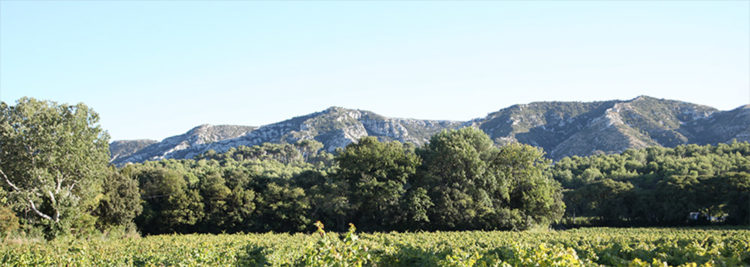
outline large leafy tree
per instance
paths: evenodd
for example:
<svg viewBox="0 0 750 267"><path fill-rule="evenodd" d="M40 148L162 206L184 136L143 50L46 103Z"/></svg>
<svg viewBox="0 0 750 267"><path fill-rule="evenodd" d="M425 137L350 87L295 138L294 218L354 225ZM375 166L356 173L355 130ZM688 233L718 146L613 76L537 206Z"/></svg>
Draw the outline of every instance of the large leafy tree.
<svg viewBox="0 0 750 267"><path fill-rule="evenodd" d="M725 177L722 177L725 181L727 205L729 216L728 220L732 223L750 225L750 173L746 172L730 172L725 175Z"/></svg>
<svg viewBox="0 0 750 267"><path fill-rule="evenodd" d="M407 183L410 176L414 175L421 161L417 155L405 148L403 144L397 141L383 143L372 137L364 137L356 143L349 144L336 158L340 168L338 176L348 184L351 207L354 211L352 220L363 229L375 229L381 227L390 227L402 220L401 215L409 212L400 208L410 208L401 204L402 198L407 192Z"/></svg>
<svg viewBox="0 0 750 267"><path fill-rule="evenodd" d="M304 189L285 183L281 183L269 182L262 192L261 197L256 198L259 216L255 230L260 231L272 231L293 232L302 231L310 227L311 221L307 216L309 213L310 207L308 199L306 196Z"/></svg>
<svg viewBox="0 0 750 267"><path fill-rule="evenodd" d="M480 130L472 127L467 127L458 130L444 131L433 136L428 144L419 151L424 161L420 173L420 184L428 189L428 194L435 206L429 212L431 223L438 228L457 229L481 228L476 220L493 212L495 208L492 200L492 196L500 185L495 172L491 171L490 160L499 151L487 135Z"/></svg>
<svg viewBox="0 0 750 267"><path fill-rule="evenodd" d="M428 210L431 224L434 228L451 229L512 229L523 230L535 225L546 225L560 218L564 210L560 185L544 174L551 162L544 158L542 151L529 145L511 144L497 148L485 133L478 129L468 127L457 130L444 131L432 137L429 144L419 151L424 160L420 173L420 187L425 187L434 206Z"/></svg>
<svg viewBox="0 0 750 267"><path fill-rule="evenodd" d="M132 226L134 218L142 212L141 196L139 191L138 182L127 173L130 169L125 169L126 173L122 174L115 170L107 177L105 177L103 185L103 194L95 211L97 217L97 224L99 228L104 229L113 226L119 225Z"/></svg>
<svg viewBox="0 0 750 267"><path fill-rule="evenodd" d="M109 137L98 124L100 116L83 104L71 105L47 101L41 101L31 98L21 98L14 107L0 102L0 178L15 207L26 210L34 216L26 220L44 224L53 229L69 229L77 226L70 224L76 221L86 220L85 215L96 207L96 196L101 190L101 180L109 174L108 163L109 159L108 142Z"/></svg>
<svg viewBox="0 0 750 267"><path fill-rule="evenodd" d="M139 182L144 203L142 214L136 218L136 223L143 232L149 234L157 234L179 232L188 232L192 230L194 225L204 218L204 205L198 190L190 188L186 179L186 174L175 170L157 167L149 167L141 170L132 171L133 175Z"/></svg>
<svg viewBox="0 0 750 267"><path fill-rule="evenodd" d="M500 148L499 152L490 161L492 171L496 173L498 185L493 192L495 208L501 207L501 210L508 210L511 216L506 216L491 223L521 230L536 225L546 225L561 218L566 207L562 199L562 189L559 184L546 174L550 164L550 160L546 159L541 149L526 144L512 143ZM506 218L512 216L513 220ZM502 214L506 212L495 212Z"/></svg>
<svg viewBox="0 0 750 267"><path fill-rule="evenodd" d="M617 222L630 213L628 203L633 201L633 190L634 186L628 182L617 181L610 179L605 179L587 185L579 189L576 193L579 198L589 203L591 209L605 221L610 223Z"/></svg>
<svg viewBox="0 0 750 267"><path fill-rule="evenodd" d="M215 232L219 229L227 229L232 218L229 215L230 204L234 204L231 200L232 190L226 186L225 180L217 173L211 173L202 178L200 184L200 192L204 202L205 214L204 223L202 231L209 232Z"/></svg>

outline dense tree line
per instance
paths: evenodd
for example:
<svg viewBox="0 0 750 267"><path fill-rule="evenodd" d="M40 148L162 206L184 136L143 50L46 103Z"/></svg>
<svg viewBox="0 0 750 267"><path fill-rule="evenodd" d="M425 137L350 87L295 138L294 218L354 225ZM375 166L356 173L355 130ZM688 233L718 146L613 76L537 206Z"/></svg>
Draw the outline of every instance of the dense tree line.
<svg viewBox="0 0 750 267"><path fill-rule="evenodd" d="M312 222L320 220L330 229L345 229L350 222L367 231L401 230L524 229L537 225L547 225L561 216L564 208L560 186L543 174L550 163L538 149L525 145L515 144L497 148L483 132L473 127L436 134L427 146L416 147L398 142L381 142L372 137L365 137L332 155L321 150L320 142L307 140L292 144L268 144L252 147L240 147L221 154L210 152L193 160L166 160L127 165L120 173L138 181L144 205L142 214L135 220L141 232L151 234L178 232L262 232L266 231L289 232L311 230Z"/></svg>
<svg viewBox="0 0 750 267"><path fill-rule="evenodd" d="M750 224L750 143L745 142L741 143L734 143L700 146L695 144L678 146L674 148L653 147L637 150L628 150L620 154L565 158L556 163L551 170L551 175L565 187L566 217L591 216L599 219L602 223L610 225L681 225L713 221L734 224ZM696 217L689 218L691 211Z"/></svg>

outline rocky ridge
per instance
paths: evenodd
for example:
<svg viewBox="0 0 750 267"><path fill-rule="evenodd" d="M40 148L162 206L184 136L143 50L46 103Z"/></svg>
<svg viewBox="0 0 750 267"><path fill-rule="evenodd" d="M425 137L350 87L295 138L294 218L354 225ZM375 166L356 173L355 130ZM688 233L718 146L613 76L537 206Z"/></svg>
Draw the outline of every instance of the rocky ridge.
<svg viewBox="0 0 750 267"><path fill-rule="evenodd" d="M109 144L109 148L111 157L110 161L117 162L123 158L127 157L135 153L148 146L159 142L155 140L143 139L138 140L124 140L114 141Z"/></svg>
<svg viewBox="0 0 750 267"><path fill-rule="evenodd" d="M115 164L172 158L190 158L210 150L222 153L233 147L259 145L266 142L277 143L292 143L301 140L318 140L328 152L342 147L364 136L374 136L384 141L396 140L422 145L433 135L445 129L454 129L467 126L477 127L485 132L499 145L511 142L526 143L543 148L549 157L556 160L566 156L582 156L605 153L618 153L630 148L640 148L657 145L672 147L677 145L690 143L711 144L733 141L750 141L750 105L727 111L719 111L710 107L678 101L640 96L634 99L591 102L539 102L515 105L489 114L485 117L463 122L449 121L388 118L369 111L332 107L325 110L257 128L244 126L199 126L185 134L168 138L158 143L151 144L128 155L120 150L113 160Z"/></svg>
<svg viewBox="0 0 750 267"><path fill-rule="evenodd" d="M181 135L169 137L159 142L152 143L130 154L123 154L122 150L118 150L118 157L112 157L110 161L114 164L119 165L130 162L141 162L151 160L158 160L168 158L192 158L199 154L194 153L190 148L196 147L239 136L255 129L257 127L247 126L221 125L214 126L205 124L196 127ZM124 141L116 141L109 145L111 153L115 155L112 144L120 143L125 145ZM116 144L115 148L119 147Z"/></svg>

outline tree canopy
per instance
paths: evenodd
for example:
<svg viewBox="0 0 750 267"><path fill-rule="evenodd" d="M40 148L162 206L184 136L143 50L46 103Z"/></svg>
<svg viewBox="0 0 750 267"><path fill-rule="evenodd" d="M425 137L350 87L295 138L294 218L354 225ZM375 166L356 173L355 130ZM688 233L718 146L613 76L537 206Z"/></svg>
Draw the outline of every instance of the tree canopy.
<svg viewBox="0 0 750 267"><path fill-rule="evenodd" d="M84 228L81 224L94 222L94 218L89 214L98 204L96 196L101 192L102 178L108 176L110 172L109 167L108 135L98 126L99 116L84 104L70 105L27 98L21 98L14 107L0 102L0 174L3 180L3 186L8 193L11 205L14 209L30 211L24 219L35 224L45 224L50 232L67 231Z"/></svg>
<svg viewBox="0 0 750 267"><path fill-rule="evenodd" d="M555 164L549 174L564 185L568 217L585 216L593 217L608 225L681 225L701 223L720 222L739 224L750 224L750 206L748 186L750 182L750 143L733 143L729 144L707 145L684 145L673 148L653 147L636 150L631 149L620 154L564 158ZM688 218L690 213L700 214L698 220Z"/></svg>
<svg viewBox="0 0 750 267"><path fill-rule="evenodd" d="M122 169L121 174L139 181L145 211L135 219L140 230L147 234L201 232L258 232L273 231L292 232L313 230L311 222L322 221L330 229L345 230L350 222L367 231L436 229L447 230L476 229L525 229L537 225L548 225L560 218L564 209L560 185L544 174L550 165L541 150L527 145L514 144L498 147L482 132L474 127L440 133L431 139L429 145L419 148L396 141L384 142L372 137L365 137L340 150L333 157L322 149L318 142L310 140L289 144L265 144L253 147L239 147L220 154L212 151L193 160L162 160L130 165Z"/></svg>

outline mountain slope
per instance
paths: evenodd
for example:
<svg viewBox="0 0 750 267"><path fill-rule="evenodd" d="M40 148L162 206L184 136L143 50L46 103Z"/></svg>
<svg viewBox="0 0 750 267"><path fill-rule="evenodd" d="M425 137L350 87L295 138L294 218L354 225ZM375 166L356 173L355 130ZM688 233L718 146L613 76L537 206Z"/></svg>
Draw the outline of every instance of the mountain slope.
<svg viewBox="0 0 750 267"><path fill-rule="evenodd" d="M640 148L653 145L672 146L688 143L697 143L701 134L685 127L686 124L704 120L718 111L713 108L679 101L659 99L645 96L640 96L631 100L623 101L583 102L538 102L522 105L517 105L492 113L482 120L475 120L474 124L484 131L498 143L520 142L542 147L552 159L575 155L588 155L600 153L617 153L629 148Z"/></svg>
<svg viewBox="0 0 750 267"><path fill-rule="evenodd" d="M111 157L110 162L116 162L131 155L148 146L159 142L155 140L142 139L138 140L125 140L113 141L109 146Z"/></svg>
<svg viewBox="0 0 750 267"><path fill-rule="evenodd" d="M151 144L133 153L122 155L116 158L112 158L111 162L117 165L120 165L129 162L141 162L149 160L157 160L167 158L192 158L198 154L189 154L186 149L192 147L215 142L239 136L255 129L257 127L247 126L221 125L214 126L212 125L200 125L181 135L169 137L160 142ZM113 144L119 142L123 141L115 141Z"/></svg>
<svg viewBox="0 0 750 267"><path fill-rule="evenodd" d="M750 142L750 105L745 105L729 111L715 113L713 116L694 121L686 125L686 130L690 132L694 137L692 143L705 144L711 144L731 142L733 140Z"/></svg>
<svg viewBox="0 0 750 267"><path fill-rule="evenodd" d="M257 128L236 128L219 130L211 127L243 127L237 126L200 126L185 134L168 138L161 142L150 145L125 157L120 155L112 160L115 164L167 158L190 158L210 150L222 153L233 147L259 145L266 142L277 143L291 143L301 140L316 140L321 142L326 150L331 151L344 146L364 136L374 136L385 141L396 140L420 145L425 143L431 136L445 129L453 129L468 126L477 127L485 132L497 143L522 142L543 148L549 157L553 159L576 155L582 156L603 153L618 153L630 148L639 148L656 145L672 147L681 144L696 143L700 144L728 142L734 139L741 141L750 141L750 105L727 111L719 111L710 107L678 101L641 96L633 99L591 102L537 102L512 106L492 113L485 117L465 122L389 118L367 111L332 107L325 110ZM196 134L195 131L226 132L218 135ZM199 130L208 127L212 130Z"/></svg>
<svg viewBox="0 0 750 267"><path fill-rule="evenodd" d="M266 142L278 143L283 142L291 143L307 139L313 139L323 143L324 149L331 151L355 141L364 136L375 136L382 140L396 140L418 144L422 144L428 140L430 136L444 129L451 128L457 128L463 124L458 122L387 118L368 111L354 110L337 107L332 107L323 111L303 116L293 118L289 120L261 127L256 130L239 137L196 147L189 149L198 154L211 150L218 152L223 152L233 147L259 145Z"/></svg>

